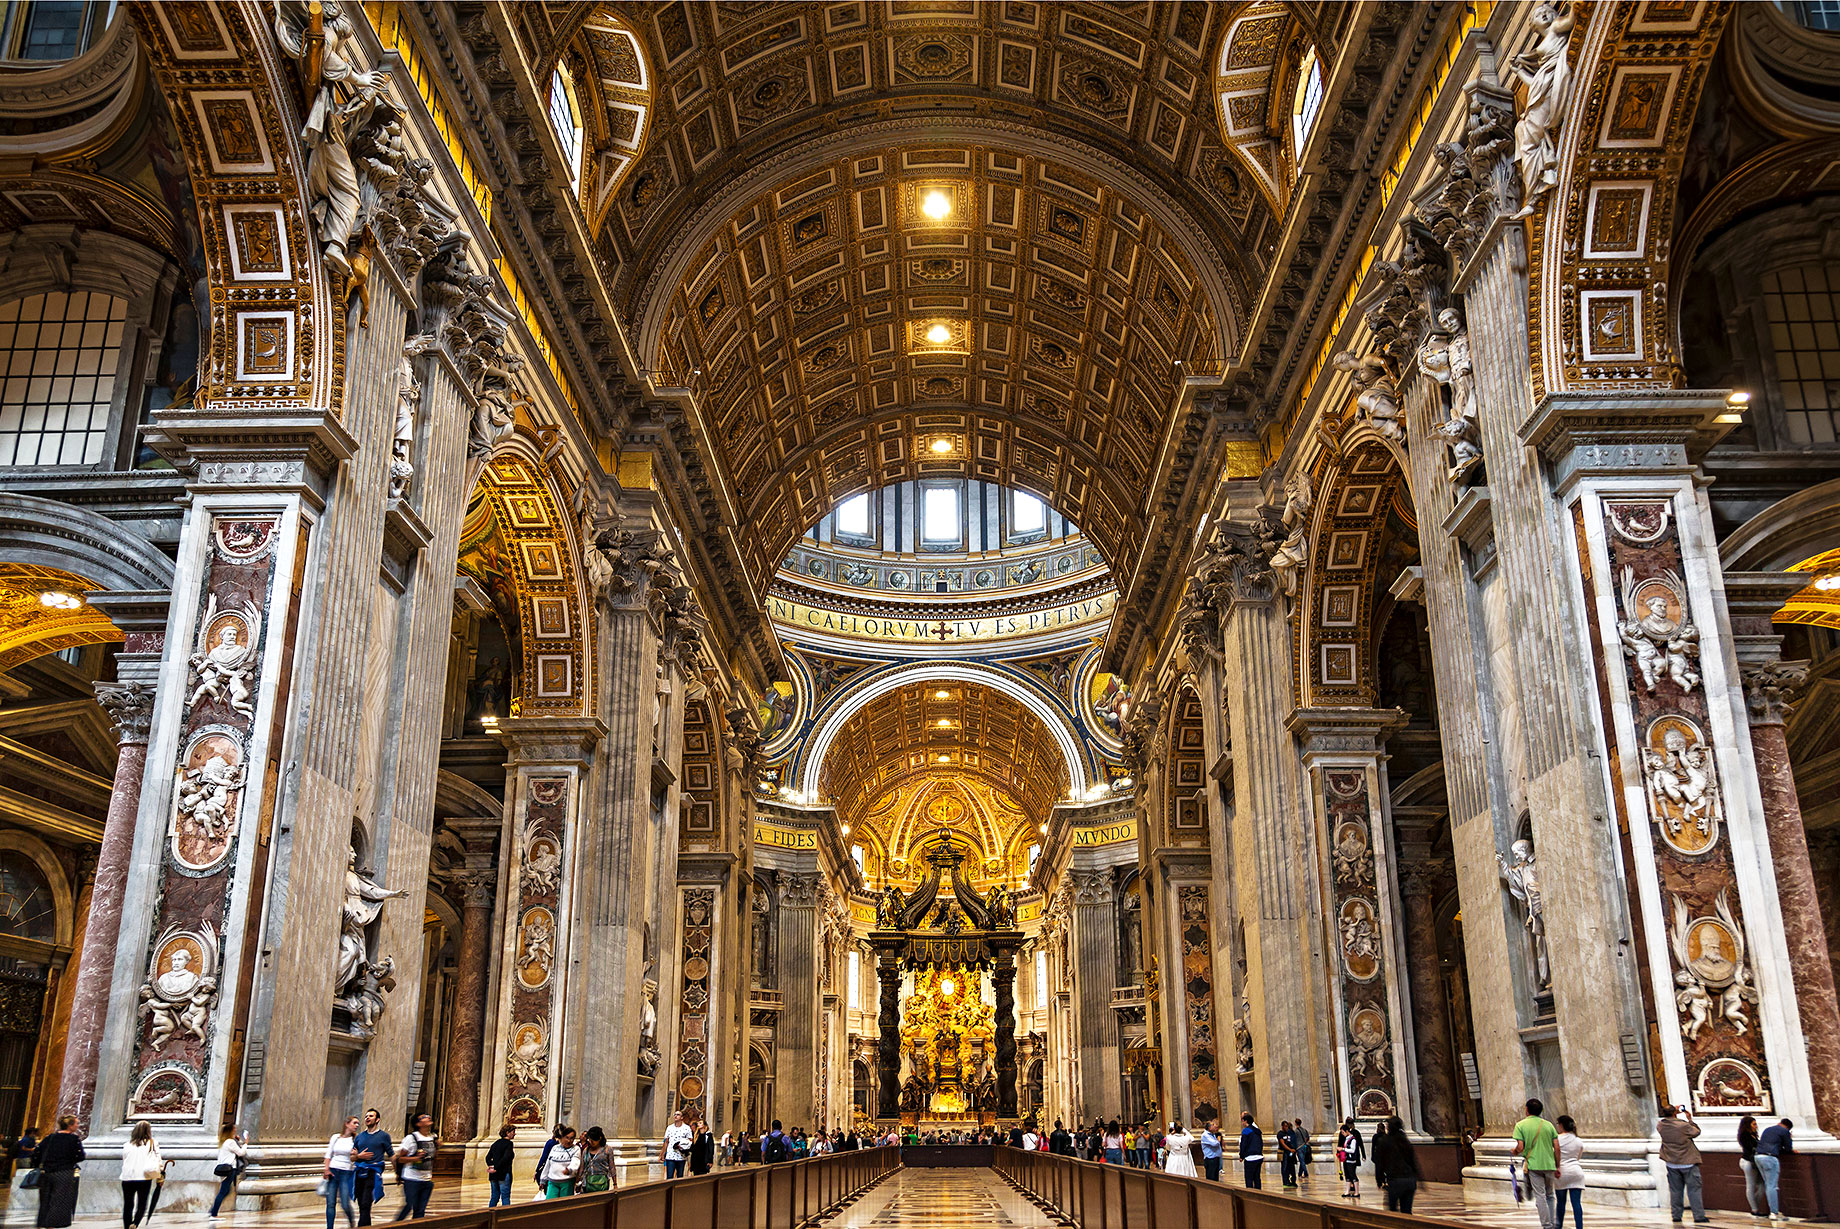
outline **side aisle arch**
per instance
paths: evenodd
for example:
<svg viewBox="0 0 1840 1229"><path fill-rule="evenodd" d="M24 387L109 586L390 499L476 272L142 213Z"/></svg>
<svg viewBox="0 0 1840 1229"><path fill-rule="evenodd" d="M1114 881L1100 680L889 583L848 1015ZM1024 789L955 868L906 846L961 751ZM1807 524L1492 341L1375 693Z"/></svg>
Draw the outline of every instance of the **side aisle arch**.
<svg viewBox="0 0 1840 1229"><path fill-rule="evenodd" d="M1731 7L1707 2L1668 3L1657 0L1620 0L1591 8L1591 19L1573 34L1572 98L1561 132L1561 178L1552 198L1530 218L1530 337L1533 355L1534 400L1574 387L1677 388L1683 379L1670 318L1675 207L1681 170L1699 99Z"/></svg>
<svg viewBox="0 0 1840 1229"><path fill-rule="evenodd" d="M511 699L513 716L563 716L591 711L593 694L590 644L592 628L582 598L574 534L554 474L518 446L521 441L505 443L484 468L469 503L459 545L459 569L488 591L508 637L515 635L514 652L520 662Z"/></svg>
<svg viewBox="0 0 1840 1229"><path fill-rule="evenodd" d="M209 347L200 356L198 401L202 406L293 405L339 411L344 371L343 329L338 328L329 280L311 233L295 81L280 61L262 7L247 3L134 5L131 10L186 156L209 284Z"/></svg>

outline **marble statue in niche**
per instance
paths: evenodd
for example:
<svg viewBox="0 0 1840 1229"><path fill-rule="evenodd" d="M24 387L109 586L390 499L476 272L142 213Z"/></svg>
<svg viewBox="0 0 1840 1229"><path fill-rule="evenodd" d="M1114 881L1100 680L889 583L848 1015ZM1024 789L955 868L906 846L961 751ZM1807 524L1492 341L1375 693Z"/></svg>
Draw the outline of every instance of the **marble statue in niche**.
<svg viewBox="0 0 1840 1229"><path fill-rule="evenodd" d="M1750 1031L1746 1007L1758 1002L1757 990L1750 984L1745 936L1730 907L1727 891L1722 888L1715 901L1716 917L1692 918L1690 908L1678 893L1673 896L1669 939L1676 965L1676 1006L1683 1018L1680 1029L1687 1040L1697 1040L1702 1030L1714 1019L1730 1024L1739 1036Z"/></svg>
<svg viewBox="0 0 1840 1229"><path fill-rule="evenodd" d="M1647 691L1653 694L1662 678L1670 679L1685 692L1693 691L1701 679L1694 665L1699 655L1699 635L1684 602L1685 585L1673 570L1637 583L1633 567L1624 566L1621 590L1625 617L1616 627L1626 655L1633 658Z"/></svg>
<svg viewBox="0 0 1840 1229"><path fill-rule="evenodd" d="M1313 506L1313 487L1307 473L1297 472L1285 483L1283 507L1274 515L1268 510L1265 516L1275 522L1273 536L1279 539L1268 565L1281 584L1283 592L1289 597L1297 593L1300 572L1307 559L1310 522L1309 514Z"/></svg>
<svg viewBox="0 0 1840 1229"><path fill-rule="evenodd" d="M1250 1027L1250 1004L1248 1000L1242 1000L1239 1012L1234 1019L1234 1029L1236 1049L1236 1071L1240 1074L1250 1073L1254 1068L1255 1056L1253 1039Z"/></svg>
<svg viewBox="0 0 1840 1229"><path fill-rule="evenodd" d="M1356 391L1356 417L1368 422L1385 439L1396 444L1405 445L1406 437L1397 384L1384 359L1378 355L1355 356L1351 351L1342 351L1333 356L1332 363L1337 369L1347 373Z"/></svg>
<svg viewBox="0 0 1840 1229"><path fill-rule="evenodd" d="M196 932L170 927L155 945L146 980L139 990L139 1013L151 1023L147 1041L150 1052L157 1053L176 1036L190 1037L200 1043L207 1042L210 1016L216 1002L218 984L216 974L217 942L214 928L207 922Z"/></svg>
<svg viewBox="0 0 1840 1229"><path fill-rule="evenodd" d="M245 601L240 610L219 612L215 593L208 600L204 617L200 624L195 650L190 658L189 697L186 708L193 708L206 699L228 706L235 713L245 717L253 716L252 689L261 625L261 611L253 602Z"/></svg>
<svg viewBox="0 0 1840 1229"><path fill-rule="evenodd" d="M389 480L389 499L398 500L406 495L414 475L413 452L422 393L422 387L414 366L413 359L432 350L437 343L431 334L421 334L406 340L399 363L396 414L393 433Z"/></svg>
<svg viewBox="0 0 1840 1229"><path fill-rule="evenodd" d="M1452 483L1461 483L1482 460L1470 338L1455 309L1445 308L1438 316L1439 329L1429 335L1418 351L1419 368L1449 392L1450 400L1447 417L1435 429L1448 445L1450 460L1447 476Z"/></svg>
<svg viewBox="0 0 1840 1229"><path fill-rule="evenodd" d="M641 1013L640 1045L637 1060L638 1075L649 1078L654 1077L661 1060L661 1055L657 1043L658 1020L656 1006L658 986L655 980L647 978L643 984L643 995Z"/></svg>
<svg viewBox="0 0 1840 1229"><path fill-rule="evenodd" d="M1530 17L1537 39L1534 47L1507 60L1508 72L1527 86L1527 99L1514 131L1521 178L1523 205L1516 218L1529 218L1545 195L1558 183L1559 174L1557 138L1571 94L1572 72L1568 56L1568 43L1576 18L1569 3L1541 0Z"/></svg>
<svg viewBox="0 0 1840 1229"><path fill-rule="evenodd" d="M1496 857L1500 876L1523 911L1525 928L1530 942L1537 985L1543 990L1551 985L1550 962L1543 902L1539 885L1537 862L1531 840L1518 840L1511 845L1512 863L1497 851Z"/></svg>
<svg viewBox="0 0 1840 1229"><path fill-rule="evenodd" d="M388 890L358 867L355 847L348 854L337 968L334 984L335 1006L345 1011L351 1020L351 1032L369 1036L382 1009L382 994L393 987L393 958L371 961L367 929L378 919L385 901L408 894L405 890Z"/></svg>

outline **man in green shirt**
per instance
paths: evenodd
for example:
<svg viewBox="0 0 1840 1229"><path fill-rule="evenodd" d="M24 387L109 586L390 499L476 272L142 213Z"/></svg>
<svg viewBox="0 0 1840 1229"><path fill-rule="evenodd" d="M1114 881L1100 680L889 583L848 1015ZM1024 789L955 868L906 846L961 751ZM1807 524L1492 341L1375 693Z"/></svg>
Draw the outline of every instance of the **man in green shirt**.
<svg viewBox="0 0 1840 1229"><path fill-rule="evenodd" d="M1555 1146L1556 1132L1552 1124L1542 1117L1543 1103L1537 1098L1526 1102L1527 1116L1518 1122L1513 1131L1513 1154L1523 1159L1529 1193L1538 1215L1541 1229L1557 1229L1556 1182L1557 1163Z"/></svg>

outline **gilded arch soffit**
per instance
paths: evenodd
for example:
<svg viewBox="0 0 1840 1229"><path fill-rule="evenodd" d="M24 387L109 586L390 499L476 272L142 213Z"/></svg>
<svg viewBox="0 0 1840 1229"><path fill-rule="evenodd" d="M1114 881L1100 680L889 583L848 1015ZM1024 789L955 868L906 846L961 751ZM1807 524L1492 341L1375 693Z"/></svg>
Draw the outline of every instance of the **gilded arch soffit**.
<svg viewBox="0 0 1840 1229"><path fill-rule="evenodd" d="M1086 530L1109 559L1129 558L1143 534L1130 476L1153 471L1181 375L1220 370L1243 311L1230 290L1239 259L1197 237L1187 217L1128 170L1076 150L1042 149L1037 135L1011 125L963 123L915 148L913 124L900 122L844 134L826 150L750 177L687 228L678 252L649 288L640 343L658 381L696 389L716 458L755 538L751 568L769 574L806 527L848 494L915 477L963 474L1038 492ZM930 191L945 193L953 212L937 221L920 212Z"/></svg>
<svg viewBox="0 0 1840 1229"><path fill-rule="evenodd" d="M612 3L600 7L623 15L640 34L658 68L657 137L617 202L608 238L640 271L653 265L679 222L721 184L773 149L795 147L816 134L888 118L910 100L933 110L1016 119L1038 130L1056 130L1140 166L1209 223L1234 236L1253 233L1266 217L1266 203L1249 181L1213 173L1224 151L1210 88L1220 37L1237 4L1099 5L1033 0L905 0L901 4L854 3L721 4L674 0L668 3Z"/></svg>
<svg viewBox="0 0 1840 1229"><path fill-rule="evenodd" d="M1230 18L1213 74L1213 93L1218 108L1217 119L1225 145L1251 175L1275 215L1281 216L1289 197L1294 178L1286 134L1273 126L1287 121L1289 108L1282 103L1286 74L1281 69L1298 26L1284 4L1265 1L1244 6ZM1295 57L1291 57L1291 77L1295 75Z"/></svg>
<svg viewBox="0 0 1840 1229"><path fill-rule="evenodd" d="M1202 707L1199 695L1191 682L1185 681L1174 698L1168 726L1162 785L1164 830L1163 843L1171 845L1206 845L1208 841L1208 816L1205 796L1207 780Z"/></svg>
<svg viewBox="0 0 1840 1229"><path fill-rule="evenodd" d="M571 41L566 56L588 115L592 165L583 169L582 202L592 233L598 233L615 205L619 191L646 150L654 127L656 79L639 36L625 19L606 5L595 5ZM538 87L548 90L547 74Z"/></svg>
<svg viewBox="0 0 1840 1229"><path fill-rule="evenodd" d="M1671 314L1676 201L1681 169L1699 98L1732 6L1702 1L1621 0L1592 7L1572 34L1573 102L1560 135L1562 177L1550 203L1530 218L1530 332L1535 400L1567 388L1678 388L1682 378Z"/></svg>
<svg viewBox="0 0 1840 1229"><path fill-rule="evenodd" d="M1024 804L984 777L966 772L908 778L881 794L853 826L852 841L860 831L873 852L878 875L902 881L919 881L930 871L923 855L947 835L962 847L968 844L978 856L964 868L972 880L1018 876L1027 870L1027 845L1039 840L1038 820L1030 820Z"/></svg>
<svg viewBox="0 0 1840 1229"><path fill-rule="evenodd" d="M969 683L928 681L903 686L874 700L844 723L825 755L823 786L844 822L856 823L894 789L911 780L958 775L977 777L1015 801L1013 805L1042 822L1069 786L1061 747L1039 718L1018 701L993 688Z"/></svg>
<svg viewBox="0 0 1840 1229"><path fill-rule="evenodd" d="M567 519L561 514L553 476L519 453L500 452L486 464L472 498L461 531L459 568L490 593L501 620L515 618L521 660L512 716L572 716L592 710L593 688L587 644L591 633L581 600L575 552Z"/></svg>
<svg viewBox="0 0 1840 1229"><path fill-rule="evenodd" d="M1374 629L1393 576L1383 574L1393 557L1392 543L1416 524L1410 491L1393 450L1379 438L1355 436L1340 459L1323 453L1315 483L1315 520L1305 575L1296 601L1297 643L1296 677L1302 706L1371 706L1377 699Z"/></svg>
<svg viewBox="0 0 1840 1229"><path fill-rule="evenodd" d="M245 0L234 4L141 4L130 7L185 154L210 286L210 351L200 356L199 404L233 399L239 407L311 406L337 414L342 401L344 339L308 216L299 134L299 86L279 63L266 9Z"/></svg>
<svg viewBox="0 0 1840 1229"><path fill-rule="evenodd" d="M0 672L28 660L75 646L123 641L125 635L101 612L81 601L83 596L100 588L95 582L63 570L31 564L0 562ZM65 593L80 600L74 608L47 607L40 598L46 592Z"/></svg>

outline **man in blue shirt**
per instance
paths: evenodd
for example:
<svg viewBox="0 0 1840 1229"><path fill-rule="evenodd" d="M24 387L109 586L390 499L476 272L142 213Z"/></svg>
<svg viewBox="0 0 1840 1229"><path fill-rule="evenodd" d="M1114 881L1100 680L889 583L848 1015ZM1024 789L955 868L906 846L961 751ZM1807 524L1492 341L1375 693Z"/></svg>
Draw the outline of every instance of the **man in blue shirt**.
<svg viewBox="0 0 1840 1229"><path fill-rule="evenodd" d="M358 1226L370 1226L373 1201L381 1195L381 1173L386 1162L392 1155L392 1137L381 1126L381 1117L377 1108L370 1108L364 1116L364 1129L355 1137L353 1146L354 1178L359 1213Z"/></svg>
<svg viewBox="0 0 1840 1229"><path fill-rule="evenodd" d="M1223 1144L1214 1122L1210 1120L1204 1125L1200 1140L1204 1170L1208 1181L1219 1181L1223 1149Z"/></svg>
<svg viewBox="0 0 1840 1229"><path fill-rule="evenodd" d="M1769 1208L1769 1218L1773 1220L1784 1219L1779 1207L1779 1187L1782 1160L1793 1153L1792 1120L1784 1118L1764 1131L1759 1138L1753 1162L1764 1182Z"/></svg>
<svg viewBox="0 0 1840 1229"><path fill-rule="evenodd" d="M1245 1176L1245 1186L1249 1189L1262 1189L1261 1175L1263 1159L1263 1135L1250 1112L1243 1112L1242 1117L1242 1128L1239 1147L1239 1156L1243 1164Z"/></svg>

